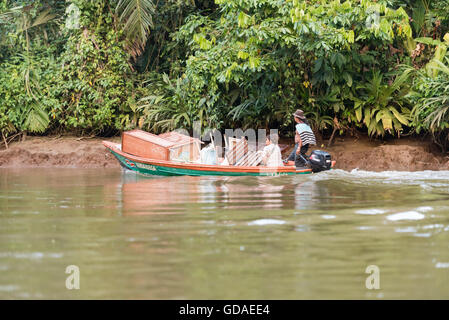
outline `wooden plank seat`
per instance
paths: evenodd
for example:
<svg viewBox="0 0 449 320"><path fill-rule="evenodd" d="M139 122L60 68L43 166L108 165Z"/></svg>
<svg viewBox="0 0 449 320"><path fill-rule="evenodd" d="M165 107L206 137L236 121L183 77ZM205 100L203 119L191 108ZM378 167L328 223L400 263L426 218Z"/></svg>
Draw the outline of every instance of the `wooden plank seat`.
<svg viewBox="0 0 449 320"><path fill-rule="evenodd" d="M237 162L247 153L248 149L248 144L247 140L243 137L241 139L229 138L229 148L227 151L225 156L230 166L231 165L236 165Z"/></svg>
<svg viewBox="0 0 449 320"><path fill-rule="evenodd" d="M227 161L229 165L240 166L255 166L259 165L262 161L262 155L261 151L248 151L248 144L247 140L243 137L239 139L229 137L229 148L225 156Z"/></svg>
<svg viewBox="0 0 449 320"><path fill-rule="evenodd" d="M259 165L262 161L262 152L260 151L250 151L244 155L236 164L236 166L255 166Z"/></svg>

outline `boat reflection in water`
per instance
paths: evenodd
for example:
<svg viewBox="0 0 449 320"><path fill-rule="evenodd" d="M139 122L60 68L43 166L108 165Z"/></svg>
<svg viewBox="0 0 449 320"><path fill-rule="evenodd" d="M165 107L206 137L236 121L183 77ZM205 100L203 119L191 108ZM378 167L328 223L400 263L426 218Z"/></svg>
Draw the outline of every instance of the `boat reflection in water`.
<svg viewBox="0 0 449 320"><path fill-rule="evenodd" d="M305 177L195 177L191 176L146 178L128 171L123 171L122 180L118 186L119 190L118 195L121 203L123 215L174 214L198 212L209 213L225 210L292 209L300 210L311 209L316 203L317 195L321 200L329 193L327 188Z"/></svg>

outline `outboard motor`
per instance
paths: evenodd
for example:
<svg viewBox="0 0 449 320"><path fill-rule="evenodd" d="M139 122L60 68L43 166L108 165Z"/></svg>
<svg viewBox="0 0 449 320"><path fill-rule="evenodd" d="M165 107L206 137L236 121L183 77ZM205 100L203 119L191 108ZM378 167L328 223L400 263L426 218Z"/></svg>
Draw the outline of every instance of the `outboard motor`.
<svg viewBox="0 0 449 320"><path fill-rule="evenodd" d="M330 170L332 165L331 155L327 152L319 150L314 150L311 154L309 158L309 163L311 167L312 171L314 173L327 170Z"/></svg>

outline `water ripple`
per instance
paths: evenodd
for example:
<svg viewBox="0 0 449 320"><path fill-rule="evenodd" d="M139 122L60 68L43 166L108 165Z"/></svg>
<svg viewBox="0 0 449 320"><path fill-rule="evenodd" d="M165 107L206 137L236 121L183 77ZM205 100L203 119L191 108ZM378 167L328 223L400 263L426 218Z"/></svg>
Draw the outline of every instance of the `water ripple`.
<svg viewBox="0 0 449 320"><path fill-rule="evenodd" d="M358 210L355 212L356 214L367 215L374 215L383 214L387 212L386 210L376 209L361 209L363 210Z"/></svg>
<svg viewBox="0 0 449 320"><path fill-rule="evenodd" d="M387 219L391 221L411 220L420 220L425 218L426 217L422 214L418 212L414 211L406 211L408 212L404 212L393 214L388 216Z"/></svg>
<svg viewBox="0 0 449 320"><path fill-rule="evenodd" d="M259 226L266 225L281 225L286 223L287 222L283 220L271 219L257 219L259 220L255 220L248 223L248 225L252 226L255 225Z"/></svg>

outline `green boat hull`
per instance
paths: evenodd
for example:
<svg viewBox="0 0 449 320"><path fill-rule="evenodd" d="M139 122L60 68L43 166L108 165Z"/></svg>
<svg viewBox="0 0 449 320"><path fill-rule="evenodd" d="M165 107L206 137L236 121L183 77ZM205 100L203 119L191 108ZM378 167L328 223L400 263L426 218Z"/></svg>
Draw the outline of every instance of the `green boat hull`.
<svg viewBox="0 0 449 320"><path fill-rule="evenodd" d="M266 172L260 171L256 172L234 171L235 172L227 171L214 171L195 169L173 167L142 163L125 157L110 149L110 151L117 159L122 167L146 176L222 176L282 176L287 175L308 174L312 171L302 170L287 172Z"/></svg>

